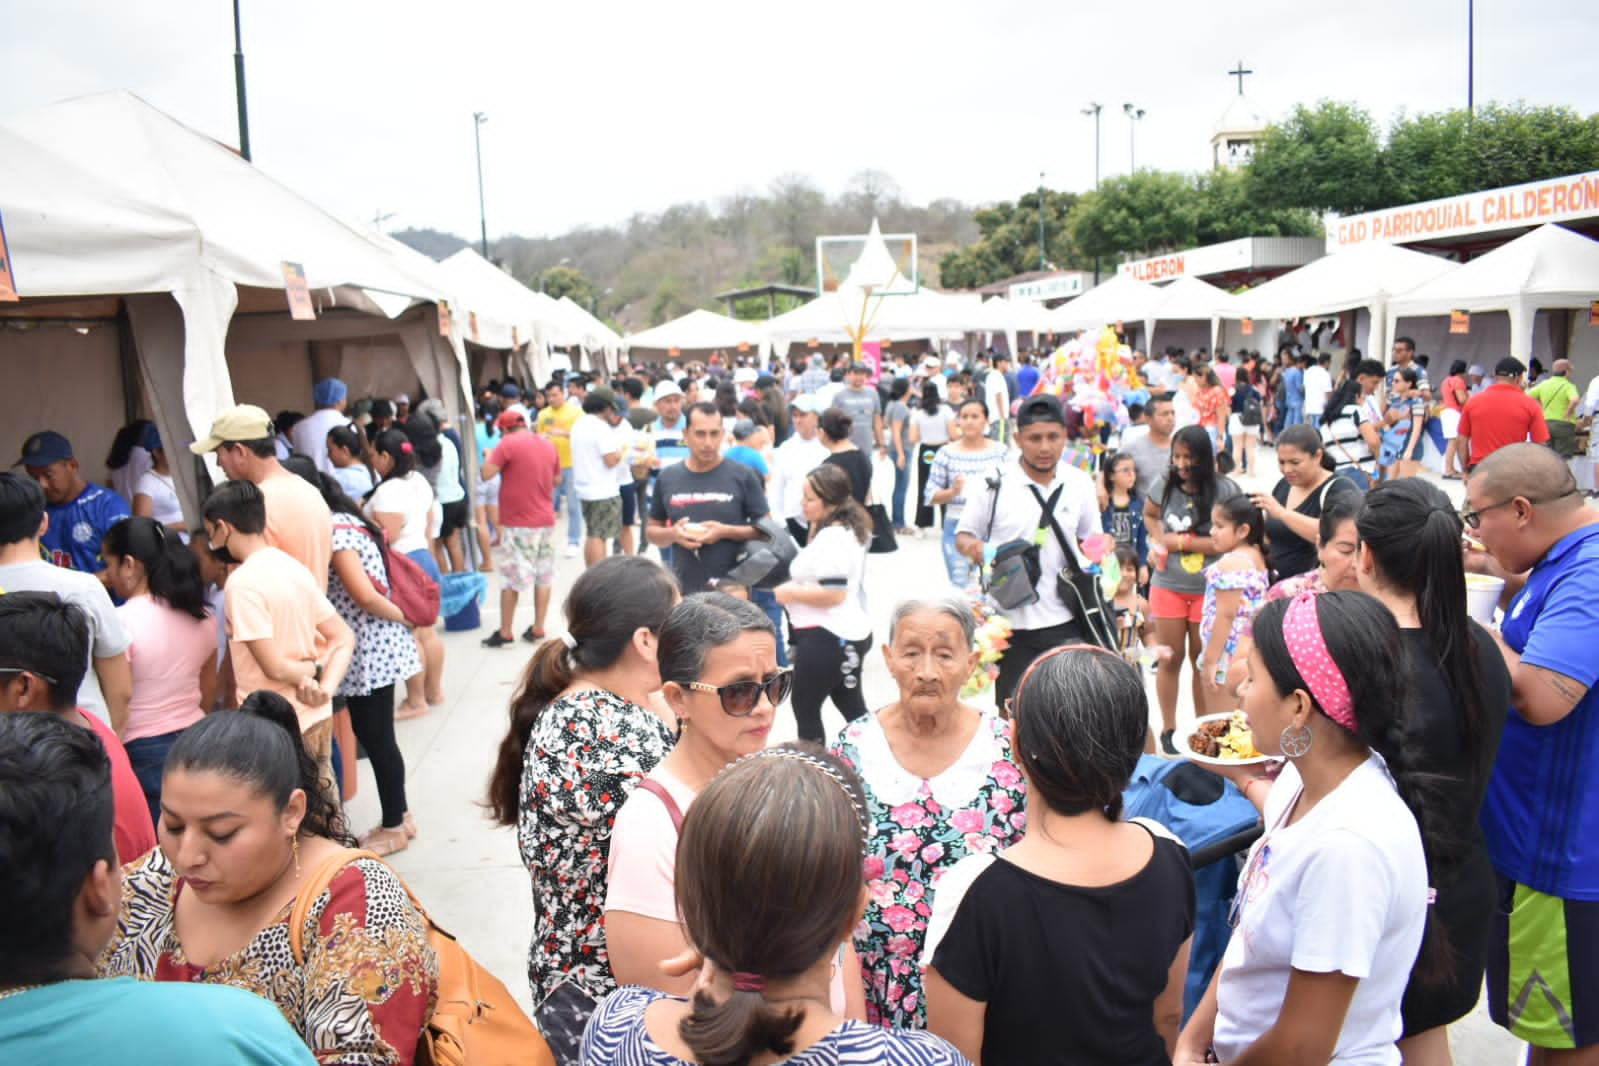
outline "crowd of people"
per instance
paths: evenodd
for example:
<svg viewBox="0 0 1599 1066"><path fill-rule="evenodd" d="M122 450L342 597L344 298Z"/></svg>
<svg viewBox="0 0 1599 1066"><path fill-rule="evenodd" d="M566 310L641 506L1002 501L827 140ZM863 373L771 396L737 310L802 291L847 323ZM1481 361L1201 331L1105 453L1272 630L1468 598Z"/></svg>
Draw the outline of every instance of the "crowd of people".
<svg viewBox="0 0 1599 1066"><path fill-rule="evenodd" d="M1572 472L1582 400L1561 361L1528 392L1512 358L1479 390L1460 366L1433 394L1411 343L1400 337L1390 368L1354 353L1339 375L1316 353L1135 355L1148 396L1124 426L1097 426L1042 383L1034 358L895 356L880 366L808 356L789 366L626 367L606 381L570 373L534 389L506 379L483 389L468 443L436 400L352 402L342 381L318 382L309 416L237 405L190 447L224 475L186 524L159 432L136 422L117 441L110 486L86 483L66 436L37 432L0 483L0 711L1 901L16 928L0 947L0 1042L39 1062L94 1043L131 1061L168 1061L175 1031L242 1062L412 1063L440 998L441 972L424 917L386 861L417 836L394 724L443 700L444 641L411 594L481 568L498 570L500 611L485 648L531 646L483 799L495 822L515 829L536 912L527 976L542 1038L557 1063L907 1062L1449 1063L1448 1027L1473 1010L1485 981L1493 1019L1532 1045L1531 1063L1589 1062L1599 1042L1599 903L1596 664L1585 634L1599 619L1599 522ZM1178 706L1186 660L1195 714L1241 714L1265 760L1215 767L1218 788L1260 808L1262 835L1242 856L1220 963L1193 948L1219 918L1197 892L1191 851L1165 825L1122 812L1142 760L1179 754ZM866 593L872 553L919 535L940 538L945 580L896 597L881 635ZM358 741L375 777L382 821L357 838L345 820L341 776ZM1466 484L1463 515L1418 459L1435 423ZM989 702L967 694L982 661L982 620L997 609L1009 627ZM1105 577L1117 640L1103 640L1073 575ZM1477 574L1497 582L1499 623L1470 617L1466 585ZM551 619L563 509L566 555L584 562ZM879 653L898 695L874 708L863 680ZM1274 449L1279 481L1252 489L1261 447ZM1067 456L1078 441L1104 452L1091 473ZM530 590L534 621L518 634L514 615ZM770 743L785 713L801 739ZM312 871L338 871L307 900Z"/></svg>

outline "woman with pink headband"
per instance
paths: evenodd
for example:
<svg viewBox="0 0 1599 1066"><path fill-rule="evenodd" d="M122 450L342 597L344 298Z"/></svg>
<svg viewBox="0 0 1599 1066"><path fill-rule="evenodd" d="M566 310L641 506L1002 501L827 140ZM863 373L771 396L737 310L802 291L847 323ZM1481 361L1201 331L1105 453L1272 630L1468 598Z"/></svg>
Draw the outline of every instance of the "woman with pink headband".
<svg viewBox="0 0 1599 1066"><path fill-rule="evenodd" d="M1305 1062L1400 1066L1401 999L1413 972L1424 982L1447 975L1448 944L1430 912L1429 864L1446 839L1445 811L1402 749L1408 691L1405 645L1392 614L1375 599L1358 592L1330 592L1271 602L1257 616L1242 701L1258 749L1288 758L1264 805L1265 834L1250 851L1231 916L1234 932L1221 966L1178 1041L1175 1064Z"/></svg>

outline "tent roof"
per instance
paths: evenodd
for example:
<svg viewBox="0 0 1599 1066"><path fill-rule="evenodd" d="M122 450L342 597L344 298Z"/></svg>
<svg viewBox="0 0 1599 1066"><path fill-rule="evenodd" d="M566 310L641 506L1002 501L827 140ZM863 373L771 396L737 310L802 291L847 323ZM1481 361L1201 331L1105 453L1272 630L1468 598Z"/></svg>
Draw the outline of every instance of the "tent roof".
<svg viewBox="0 0 1599 1066"><path fill-rule="evenodd" d="M1390 311L1396 315L1443 314L1455 309L1471 311L1507 310L1518 305L1533 309L1552 307L1586 307L1599 291L1599 243L1557 225L1544 225L1390 301Z"/></svg>
<svg viewBox="0 0 1599 1066"><path fill-rule="evenodd" d="M860 290L842 288L769 320L765 325L768 336L775 341L814 338L825 341L852 341L851 331L866 326L864 339L901 340L953 336L981 327L982 307L976 294L946 294L925 288L912 295L868 296Z"/></svg>
<svg viewBox="0 0 1599 1066"><path fill-rule="evenodd" d="M676 319L627 336L624 343L631 349L682 349L693 350L736 349L740 344L759 345L766 335L762 324L743 321L703 309L696 309Z"/></svg>
<svg viewBox="0 0 1599 1066"><path fill-rule="evenodd" d="M1229 317L1237 314L1237 298L1227 291L1193 276L1185 275L1158 290L1160 295L1150 317L1158 321L1193 320L1207 320L1217 317Z"/></svg>
<svg viewBox="0 0 1599 1066"><path fill-rule="evenodd" d="M11 237L24 295L86 295L99 292L173 291L196 261L218 277L235 284L282 290L284 261L301 263L311 289L346 288L345 300L363 303L359 290L371 290L362 309L394 315L416 300L431 301L441 296L419 253L402 254L373 233L339 219L272 179L226 147L167 116L128 91L115 91L65 101L10 118L0 125L15 141L0 159L0 203L8 222L31 208L50 223L36 230L26 222ZM100 260L86 271L83 258L64 257L34 242L92 243ZM90 198L72 171L90 172L104 193ZM26 187L12 183L13 174L32 169L35 181ZM36 181L44 173L59 175L60 187Z"/></svg>
<svg viewBox="0 0 1599 1066"><path fill-rule="evenodd" d="M452 311L456 318L472 311L478 315L479 343L488 347L511 348L535 340L552 343L547 331L558 331L558 321L549 308L554 301L539 302L538 294L481 256L475 249L467 247L446 258L438 265L452 295Z"/></svg>
<svg viewBox="0 0 1599 1066"><path fill-rule="evenodd" d="M1376 305L1457 269L1458 265L1448 260L1388 244L1361 245L1326 256L1238 296L1236 315L1265 319L1326 314Z"/></svg>
<svg viewBox="0 0 1599 1066"><path fill-rule="evenodd" d="M1117 274L1084 294L1067 302L1052 313L1051 321L1055 330L1082 329L1119 321L1128 322L1147 320L1161 299L1161 291L1154 286L1125 275Z"/></svg>
<svg viewBox="0 0 1599 1066"><path fill-rule="evenodd" d="M568 325L582 337L581 346L589 350L602 350L613 354L622 347L622 337L591 313L565 295L553 302L557 305L557 312ZM544 294L537 294L547 299Z"/></svg>

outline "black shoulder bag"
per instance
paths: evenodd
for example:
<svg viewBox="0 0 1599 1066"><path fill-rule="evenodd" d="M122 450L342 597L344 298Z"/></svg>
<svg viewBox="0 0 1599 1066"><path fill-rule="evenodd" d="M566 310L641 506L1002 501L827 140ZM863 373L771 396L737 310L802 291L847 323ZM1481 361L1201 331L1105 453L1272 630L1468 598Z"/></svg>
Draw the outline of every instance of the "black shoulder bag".
<svg viewBox="0 0 1599 1066"><path fill-rule="evenodd" d="M984 591L1003 610L1025 607L1038 602L1037 585L1042 573L1038 547L1033 541L1017 539L996 546L991 562L984 572L983 583ZM986 479L991 493L989 522L985 540L992 537L1002 476L995 474Z"/></svg>
<svg viewBox="0 0 1599 1066"><path fill-rule="evenodd" d="M1114 611L1104 597L1098 575L1086 573L1081 567L1071 543L1058 523L1054 509L1065 486L1060 484L1046 501L1036 484L1028 486L1042 510L1041 526L1046 519L1062 550L1067 565L1056 574L1056 591L1062 602L1081 623L1087 642L1110 651L1118 651L1119 644Z"/></svg>

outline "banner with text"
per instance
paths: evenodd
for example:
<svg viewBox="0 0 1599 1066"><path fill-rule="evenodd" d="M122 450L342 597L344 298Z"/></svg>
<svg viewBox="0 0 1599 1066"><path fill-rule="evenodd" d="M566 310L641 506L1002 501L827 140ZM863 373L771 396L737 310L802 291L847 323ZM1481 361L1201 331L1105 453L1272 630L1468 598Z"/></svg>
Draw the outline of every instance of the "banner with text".
<svg viewBox="0 0 1599 1066"><path fill-rule="evenodd" d="M1369 243L1403 244L1599 216L1599 170L1587 173L1463 195L1329 220L1326 240L1328 252Z"/></svg>

